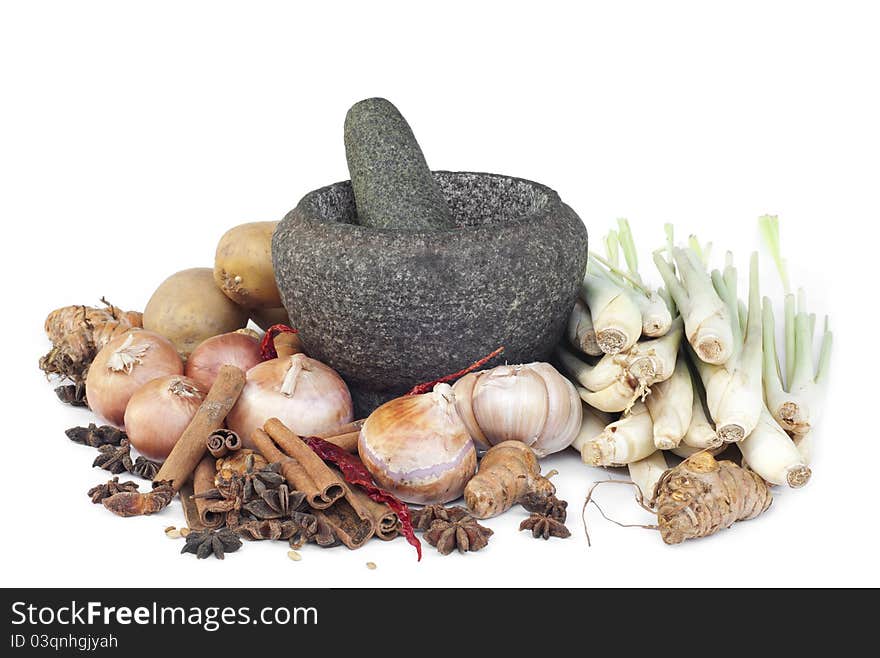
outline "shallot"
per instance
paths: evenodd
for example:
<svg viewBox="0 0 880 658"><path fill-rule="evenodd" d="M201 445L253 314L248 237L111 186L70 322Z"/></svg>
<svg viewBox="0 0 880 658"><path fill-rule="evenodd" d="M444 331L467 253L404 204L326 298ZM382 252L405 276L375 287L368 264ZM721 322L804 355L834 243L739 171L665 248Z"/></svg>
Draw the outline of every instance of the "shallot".
<svg viewBox="0 0 880 658"><path fill-rule="evenodd" d="M466 484L476 472L476 451L472 440L456 409L455 400L456 396L449 384L439 383L429 393L400 397L383 404L368 417L361 429L358 446L359 455L367 468L380 486L406 502L424 504L442 504L460 497Z"/></svg>
<svg viewBox="0 0 880 658"><path fill-rule="evenodd" d="M291 356L273 359L256 365L247 372L247 382L237 402L227 417L227 425L241 437L246 447L252 447L251 436L255 429L260 428L269 418L277 418L292 431L301 436L311 436L330 431L353 420L353 407L350 393L344 381L334 370L322 363L299 352Z"/></svg>
<svg viewBox="0 0 880 658"><path fill-rule="evenodd" d="M205 397L205 390L196 381L179 375L173 375L154 379L144 385L133 394L127 406L124 417L126 431L133 447L150 459L163 460L168 456L182 434L192 420Z"/></svg>
<svg viewBox="0 0 880 658"><path fill-rule="evenodd" d="M145 330L132 330L113 339L96 356L89 370L86 381L86 395L91 409L97 414L116 426L122 426L126 407L132 395L145 383L158 377L183 374L183 364L173 343L158 334Z"/></svg>
<svg viewBox="0 0 880 658"><path fill-rule="evenodd" d="M188 357L185 368L185 375L195 381L206 390L210 389L216 378L219 370L224 364L234 365L246 372L261 362L260 343L258 339L250 335L239 332L231 332L209 338L198 345Z"/></svg>

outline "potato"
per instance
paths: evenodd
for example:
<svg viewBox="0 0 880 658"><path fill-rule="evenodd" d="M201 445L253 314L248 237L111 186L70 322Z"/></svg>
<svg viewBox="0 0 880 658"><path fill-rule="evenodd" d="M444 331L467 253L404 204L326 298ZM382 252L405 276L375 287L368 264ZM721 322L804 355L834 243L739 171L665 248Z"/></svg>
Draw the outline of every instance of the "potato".
<svg viewBox="0 0 880 658"><path fill-rule="evenodd" d="M282 305L273 270L271 252L271 243L273 234L278 222L255 222L239 225L229 230L222 236L218 245L215 258L214 277L217 286L231 299L239 305L249 308L276 308Z"/></svg>
<svg viewBox="0 0 880 658"><path fill-rule="evenodd" d="M147 304L143 314L144 328L164 336L172 342L182 356L187 357L197 345L208 338L242 328L248 323L248 312L234 303L219 290L214 281L213 272L210 268L194 268L181 271L167 278L154 293Z"/></svg>
<svg viewBox="0 0 880 658"><path fill-rule="evenodd" d="M259 328L265 331L272 326L278 324L290 325L290 320L287 311L283 306L278 308L260 309L251 309L250 317Z"/></svg>

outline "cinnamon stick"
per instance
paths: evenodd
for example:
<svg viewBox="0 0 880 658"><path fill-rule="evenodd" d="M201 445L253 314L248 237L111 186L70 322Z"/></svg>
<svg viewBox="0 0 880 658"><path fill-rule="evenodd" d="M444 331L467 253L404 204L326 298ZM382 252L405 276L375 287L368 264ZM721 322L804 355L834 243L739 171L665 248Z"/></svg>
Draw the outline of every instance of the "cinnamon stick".
<svg viewBox="0 0 880 658"><path fill-rule="evenodd" d="M385 541L395 539L399 533L399 519L396 513L386 504L374 501L362 490L358 487L350 487L349 487L355 497L370 515L373 520L375 536Z"/></svg>
<svg viewBox="0 0 880 658"><path fill-rule="evenodd" d="M338 427L328 432L316 434L317 437L329 441L330 437L334 437L354 432L359 432L365 422L366 419L358 419Z"/></svg>
<svg viewBox="0 0 880 658"><path fill-rule="evenodd" d="M298 490L306 493L310 505L316 509L325 509L329 507L344 494L344 480L333 472L327 464L306 445L299 436L294 433L277 418L270 418L264 425L263 429L287 456L296 460L311 480L311 485L307 490L297 486Z"/></svg>
<svg viewBox="0 0 880 658"><path fill-rule="evenodd" d="M215 487L216 461L212 456L206 455L197 465L193 478L193 495L201 495ZM216 528L223 524L226 516L222 513L211 509L211 503L216 502L203 498L195 498L194 501L202 527L210 529Z"/></svg>
<svg viewBox="0 0 880 658"><path fill-rule="evenodd" d="M179 494L183 508L184 514L188 529L197 531L204 529L195 501L192 498L194 491L192 480L188 480L186 484L180 489Z"/></svg>
<svg viewBox="0 0 880 658"><path fill-rule="evenodd" d="M339 447L347 452L354 454L358 452L359 431L355 431L351 432L333 436L318 436L322 439Z"/></svg>
<svg viewBox="0 0 880 658"><path fill-rule="evenodd" d="M219 458L224 457L227 453L239 450L242 446L242 441L236 432L225 428L219 428L210 434L206 442L206 448L213 458Z"/></svg>
<svg viewBox="0 0 880 658"><path fill-rule="evenodd" d="M240 369L231 365L224 365L220 369L216 380L188 426L174 447L157 474L153 481L171 480L173 491L178 491L192 474L206 451L206 443L208 436L221 426L227 415L237 400L245 383L245 373Z"/></svg>
<svg viewBox="0 0 880 658"><path fill-rule="evenodd" d="M251 440L255 447L266 459L270 463L279 462L282 475L293 488L306 494L309 505L315 510L327 508L344 495L343 482L336 480L321 490L315 482L309 473L298 460L284 453L277 447L268 433L258 427L251 436Z"/></svg>
<svg viewBox="0 0 880 658"><path fill-rule="evenodd" d="M353 507L347 499L343 497L327 509L314 510L315 516L322 520L330 526L337 539L350 549L360 548L374 533L375 525L371 517L364 512L360 512Z"/></svg>

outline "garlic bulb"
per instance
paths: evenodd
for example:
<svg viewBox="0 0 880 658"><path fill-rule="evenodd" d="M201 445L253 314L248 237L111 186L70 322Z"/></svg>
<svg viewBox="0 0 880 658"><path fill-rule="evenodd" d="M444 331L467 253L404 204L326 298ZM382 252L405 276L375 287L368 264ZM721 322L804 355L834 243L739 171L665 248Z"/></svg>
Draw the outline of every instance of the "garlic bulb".
<svg viewBox="0 0 880 658"><path fill-rule="evenodd" d="M358 445L359 456L378 484L406 502L422 504L442 504L460 497L466 484L476 471L476 451L472 440L456 411L454 390L447 384L437 384L431 393L401 397L387 402L372 413L361 428Z"/></svg>
<svg viewBox="0 0 880 658"><path fill-rule="evenodd" d="M353 408L350 393L344 381L334 370L322 363L299 353L288 357L278 358L263 362L248 370L246 383L238 400L227 417L227 425L241 437L245 447L252 447L251 436L255 429L261 427L270 418L276 417L299 436L310 436L332 430L353 420Z"/></svg>
<svg viewBox="0 0 880 658"><path fill-rule="evenodd" d="M483 448L509 440L519 441L531 447L539 458L564 449L575 439L581 426L582 408L578 393L572 383L547 363L537 362L523 365L506 365L466 375L454 384L456 408L471 437Z"/></svg>

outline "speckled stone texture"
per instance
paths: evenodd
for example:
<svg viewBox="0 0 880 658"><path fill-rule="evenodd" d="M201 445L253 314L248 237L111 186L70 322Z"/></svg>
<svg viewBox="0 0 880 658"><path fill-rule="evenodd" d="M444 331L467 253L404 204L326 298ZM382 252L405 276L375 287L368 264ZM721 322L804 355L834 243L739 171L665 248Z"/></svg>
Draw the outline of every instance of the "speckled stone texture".
<svg viewBox="0 0 880 658"><path fill-rule="evenodd" d="M344 126L345 149L358 213L358 224L375 228L422 229L453 228L456 222L439 187L434 179L423 154L408 123L393 104L383 98L371 98L356 103L347 113Z"/></svg>
<svg viewBox="0 0 880 658"><path fill-rule="evenodd" d="M459 370L503 344L506 352L487 368L503 362L520 363L547 359L561 336L586 266L588 233L577 215L549 188L533 182L495 174L456 172L433 172L459 228L440 230L403 230L377 229L358 225L352 185L347 181L311 192L280 222L273 239L273 264L284 303L309 355L335 368L350 384L358 416L363 417L379 404L406 391L414 385Z"/></svg>

